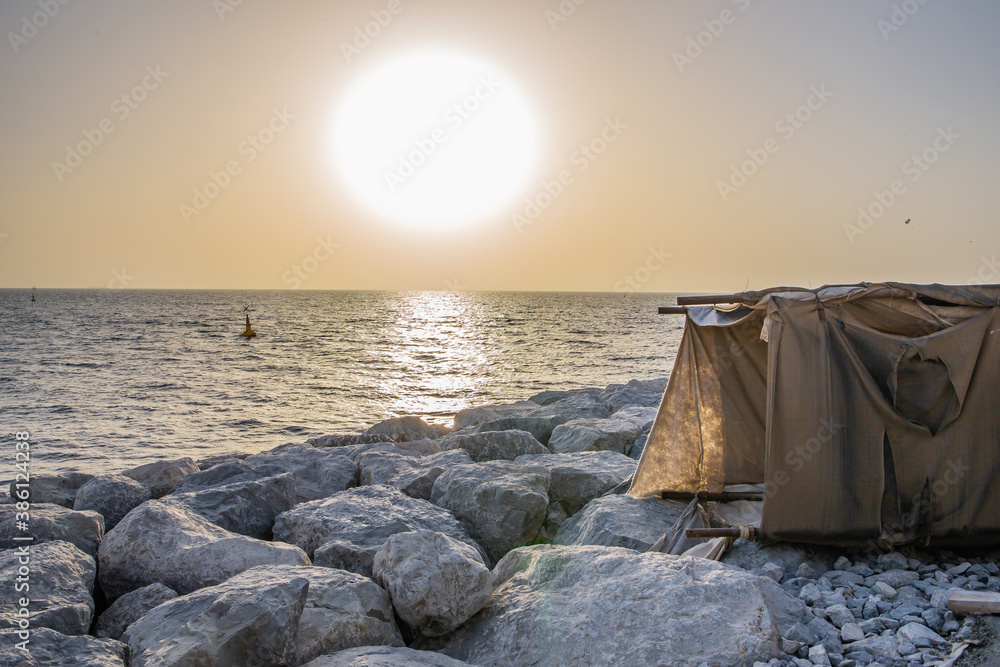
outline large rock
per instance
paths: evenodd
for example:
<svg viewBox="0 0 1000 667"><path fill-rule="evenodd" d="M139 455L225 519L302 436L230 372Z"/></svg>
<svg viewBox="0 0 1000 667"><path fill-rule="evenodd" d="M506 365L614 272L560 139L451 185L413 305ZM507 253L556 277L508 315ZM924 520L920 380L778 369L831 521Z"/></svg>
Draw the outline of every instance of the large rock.
<svg viewBox="0 0 1000 667"><path fill-rule="evenodd" d="M306 445L284 445L273 450L249 457L245 461L252 469L269 476L291 471L295 476L296 500L301 503L328 497L340 491L356 486L358 477L358 469L352 460L335 449L319 449Z"/></svg>
<svg viewBox="0 0 1000 667"><path fill-rule="evenodd" d="M380 452L396 454L413 457L421 457L440 453L442 449L435 440L415 440L389 443L385 442L360 445L350 448L349 455L356 463L360 455L370 452Z"/></svg>
<svg viewBox="0 0 1000 667"><path fill-rule="evenodd" d="M419 457L398 453L371 451L358 455L355 460L359 468L361 485L384 485L396 487L408 495L415 498L429 499L434 482L447 468L457 465L473 463L464 449Z"/></svg>
<svg viewBox="0 0 1000 667"><path fill-rule="evenodd" d="M249 456L242 459L232 458L224 459L209 467L203 469L197 473L190 474L177 483L171 492L172 494L213 487L225 484L263 479L271 475L258 471L245 461Z"/></svg>
<svg viewBox="0 0 1000 667"><path fill-rule="evenodd" d="M166 586L157 583L134 590L120 597L101 614L96 625L96 636L118 640L127 628L144 615L161 604L178 597L176 592Z"/></svg>
<svg viewBox="0 0 1000 667"><path fill-rule="evenodd" d="M542 445L546 445L555 427L568 420L561 416L541 416L511 415L489 421L470 428L468 432L480 433L496 431L505 431L516 430L528 432Z"/></svg>
<svg viewBox="0 0 1000 667"><path fill-rule="evenodd" d="M625 407L617 411L612 415L612 419L627 421L632 423L639 427L643 432L649 431L653 426L658 411L656 407L639 407L632 406Z"/></svg>
<svg viewBox="0 0 1000 667"><path fill-rule="evenodd" d="M302 577L309 581L308 595L298 626L294 664L301 664L319 656L354 647L381 645L398 647L403 645L403 639L395 622L392 604L388 593L369 578L354 573L322 567L281 566L254 569L239 576L245 579L257 574L263 582L270 577Z"/></svg>
<svg viewBox="0 0 1000 667"><path fill-rule="evenodd" d="M562 523L553 541L557 544L578 546L591 545L627 548L645 552L669 531L686 507L684 503L659 499L654 497L637 498L624 494L603 496L592 501L579 512Z"/></svg>
<svg viewBox="0 0 1000 667"><path fill-rule="evenodd" d="M389 592L395 610L407 624L427 636L439 636L454 630L486 605L493 591L491 574L477 551L468 545L440 533L424 530L395 534L390 537L375 556L373 567L374 578Z"/></svg>
<svg viewBox="0 0 1000 667"><path fill-rule="evenodd" d="M567 421L579 419L601 419L610 417L613 411L610 405L598 398L600 391L579 391L571 393L566 397L541 407L537 407L525 414L536 417L558 417Z"/></svg>
<svg viewBox="0 0 1000 667"><path fill-rule="evenodd" d="M551 502L558 502L569 517L576 513L592 500L603 495L620 484L634 474L637 462L617 452L581 452L569 454L534 456L527 456L517 461L528 461L543 466L549 470L551 478L548 494Z"/></svg>
<svg viewBox="0 0 1000 667"><path fill-rule="evenodd" d="M163 603L132 624L121 637L131 650L131 667L179 667L192 665L219 665L249 667L295 664L296 636L307 598L309 583L305 577L281 573L270 574L265 570L253 570L233 577L224 583L199 590Z"/></svg>
<svg viewBox="0 0 1000 667"><path fill-rule="evenodd" d="M222 454L214 455L196 460L196 463L202 472L221 463L234 460L242 460L251 455L246 452L241 452L232 451Z"/></svg>
<svg viewBox="0 0 1000 667"><path fill-rule="evenodd" d="M659 404L663 395L662 391L656 392L629 385L617 384L611 384L599 396L599 400L608 404L616 412L626 407L639 407L656 408Z"/></svg>
<svg viewBox="0 0 1000 667"><path fill-rule="evenodd" d="M507 460L512 461L519 456L545 454L550 453L549 449L543 445L532 435L526 431L514 430L491 431L469 434L451 435L440 440L440 444L443 450L464 450L474 462L480 462L498 460Z"/></svg>
<svg viewBox="0 0 1000 667"><path fill-rule="evenodd" d="M149 490L152 498L157 499L167 494L175 487L178 482L189 474L198 473L200 469L194 459L186 457L173 460L162 460L136 467L126 471L122 474L145 485Z"/></svg>
<svg viewBox="0 0 1000 667"><path fill-rule="evenodd" d="M297 545L314 556L316 565L343 569L370 577L372 562L377 551L392 534L419 529L426 529L444 533L479 549L463 527L450 512L424 500L412 498L395 488L384 486L362 486L342 492L327 499L301 504L277 517L274 528L274 539Z"/></svg>
<svg viewBox="0 0 1000 667"><path fill-rule="evenodd" d="M28 631L14 630L0 630L0 665L24 667L125 667L126 663L127 647L120 642L108 639L98 639L88 636L68 636L47 628L33 627ZM19 633L27 633L29 637L26 651L19 648L18 643L26 639Z"/></svg>
<svg viewBox="0 0 1000 667"><path fill-rule="evenodd" d="M777 564L788 574L794 574L802 563L806 563L818 574L832 570L837 558L843 555L843 550L827 547L788 543L767 543L740 539L734 542L732 546L721 559L724 563L747 570L759 569L769 562Z"/></svg>
<svg viewBox="0 0 1000 667"><path fill-rule="evenodd" d="M470 667L468 663L451 658L438 653L417 650L410 648L401 648L378 646L355 648L320 657L308 663L303 667Z"/></svg>
<svg viewBox="0 0 1000 667"><path fill-rule="evenodd" d="M109 531L127 515L131 510L150 499L150 491L146 486L124 475L101 475L92 478L78 489L73 506L75 511L95 511L104 517L105 531Z"/></svg>
<svg viewBox="0 0 1000 667"><path fill-rule="evenodd" d="M623 454L631 450L631 446L644 430L635 420L612 417L604 419L574 419L556 427L548 443L549 449L558 454L588 451L611 451Z"/></svg>
<svg viewBox="0 0 1000 667"><path fill-rule="evenodd" d="M601 389L594 387L571 390L545 390L532 395L528 400L541 406L546 406L569 397L582 394L594 399L603 391Z"/></svg>
<svg viewBox="0 0 1000 667"><path fill-rule="evenodd" d="M163 498L162 502L183 507L232 532L260 539L270 539L274 521L277 515L292 508L296 502L296 489L295 478L292 473L284 473L261 479L233 482L211 487L171 493Z"/></svg>
<svg viewBox="0 0 1000 667"><path fill-rule="evenodd" d="M104 536L104 518L94 511L74 511L55 504L31 504L30 509L30 517L27 531L21 529L16 514L16 505L0 505L0 549L8 549L15 548L25 543L14 538L30 534L33 538L32 544L62 540L73 544L89 555L96 558L99 544Z"/></svg>
<svg viewBox="0 0 1000 667"><path fill-rule="evenodd" d="M439 433L422 419L415 416L405 416L385 420L368 428L364 433L366 435L383 437L388 441L401 441L431 439L438 437Z"/></svg>
<svg viewBox="0 0 1000 667"><path fill-rule="evenodd" d="M785 629L808 615L805 605L789 596L771 580L704 559L676 557L658 553L640 554L630 550L602 547L535 546L512 551L494 570L495 592L489 605L454 635L442 652L482 667L527 665L601 667L616 665L745 665L786 657L778 645Z"/></svg>
<svg viewBox="0 0 1000 667"><path fill-rule="evenodd" d="M529 543L536 538L545 519L549 503L547 492L551 477L545 467L529 463L518 463L506 461L493 461L478 464L455 466L436 479L430 501L451 511L465 526L469 533L485 550L494 563L510 550Z"/></svg>
<svg viewBox="0 0 1000 667"><path fill-rule="evenodd" d="M337 448L365 444L377 443L386 441L384 436L377 434L331 434L308 439L305 443L315 447Z"/></svg>
<svg viewBox="0 0 1000 667"><path fill-rule="evenodd" d="M53 541L28 547L3 550L0 554L0 611L0 627L9 628L18 627L20 603L23 598L29 600L28 608L32 628L46 627L66 635L82 635L88 632L93 618L95 607L92 597L96 571L95 560L70 543L61 541ZM27 567L29 574L18 573L21 567ZM25 587L18 591L18 583Z"/></svg>
<svg viewBox="0 0 1000 667"><path fill-rule="evenodd" d="M538 408L538 404L528 401L521 401L513 404L496 404L463 409L456 413L454 420L454 430L458 431L499 419L511 416L522 415Z"/></svg>
<svg viewBox="0 0 1000 667"><path fill-rule="evenodd" d="M90 474L74 472L56 474L48 473L40 473L31 475L27 486L29 495L27 499L20 498L17 494L19 490L16 480L11 482L9 488L9 495L18 500L29 500L34 504L56 504L72 510L77 490L94 476Z"/></svg>
<svg viewBox="0 0 1000 667"><path fill-rule="evenodd" d="M152 499L135 509L106 536L99 551L100 581L102 588L109 599L114 599L130 591L155 583L161 583L182 594L220 583L238 573L259 565L308 565L309 561L304 552L292 545L266 542L229 532L187 509Z"/></svg>

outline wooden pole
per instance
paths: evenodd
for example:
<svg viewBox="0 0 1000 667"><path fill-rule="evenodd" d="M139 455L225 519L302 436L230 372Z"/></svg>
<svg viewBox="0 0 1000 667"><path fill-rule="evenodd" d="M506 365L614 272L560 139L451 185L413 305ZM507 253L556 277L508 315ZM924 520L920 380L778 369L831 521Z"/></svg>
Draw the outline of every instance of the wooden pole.
<svg viewBox="0 0 1000 667"><path fill-rule="evenodd" d="M739 304L750 305L755 302L743 294L731 294L729 295L710 295L688 296L681 296L676 299L679 306L702 305L729 304Z"/></svg>
<svg viewBox="0 0 1000 667"><path fill-rule="evenodd" d="M668 500L690 501L696 497L699 501L708 502L732 502L741 500L756 501L764 501L764 494L760 492L675 492L665 491L661 493L661 498Z"/></svg>
<svg viewBox="0 0 1000 667"><path fill-rule="evenodd" d="M687 315L687 308L682 306L662 306L658 308L658 314L662 315L666 314L681 315Z"/></svg>
<svg viewBox="0 0 1000 667"><path fill-rule="evenodd" d="M747 539L754 541L759 537L759 529L755 526L740 526L720 528L686 529L684 534L690 538L705 538L726 537L739 538L743 536L743 531L747 532Z"/></svg>
<svg viewBox="0 0 1000 667"><path fill-rule="evenodd" d="M985 591L975 591L953 590L948 600L947 607L950 611L1000 614L1000 593Z"/></svg>

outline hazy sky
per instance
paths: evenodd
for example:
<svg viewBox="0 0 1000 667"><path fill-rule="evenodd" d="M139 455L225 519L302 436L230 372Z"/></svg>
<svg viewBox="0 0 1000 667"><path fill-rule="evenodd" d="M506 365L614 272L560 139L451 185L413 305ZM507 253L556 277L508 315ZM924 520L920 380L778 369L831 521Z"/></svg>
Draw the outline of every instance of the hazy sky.
<svg viewBox="0 0 1000 667"><path fill-rule="evenodd" d="M1000 282L1000 168L1000 6L993 0L688 0L357 0L268 2L264 0L6 0L0 5L2 98L0 197L0 287L34 287L576 290L735 291L778 285L887 280L918 282Z"/></svg>

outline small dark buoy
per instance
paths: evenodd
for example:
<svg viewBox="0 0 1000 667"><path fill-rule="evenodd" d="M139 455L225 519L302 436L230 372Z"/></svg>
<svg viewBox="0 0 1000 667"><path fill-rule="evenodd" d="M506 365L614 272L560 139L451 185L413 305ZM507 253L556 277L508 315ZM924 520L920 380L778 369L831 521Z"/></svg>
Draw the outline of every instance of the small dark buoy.
<svg viewBox="0 0 1000 667"><path fill-rule="evenodd" d="M256 337L257 335L256 331L254 331L251 325L249 313L253 310L249 304L243 309L246 314L246 327L245 331L241 333L241 337L248 338Z"/></svg>

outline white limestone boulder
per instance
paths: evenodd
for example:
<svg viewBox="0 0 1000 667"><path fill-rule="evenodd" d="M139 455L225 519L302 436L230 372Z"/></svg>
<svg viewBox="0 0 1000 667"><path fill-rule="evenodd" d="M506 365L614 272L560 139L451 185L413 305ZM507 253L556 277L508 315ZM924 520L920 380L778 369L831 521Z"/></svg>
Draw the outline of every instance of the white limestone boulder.
<svg viewBox="0 0 1000 667"><path fill-rule="evenodd" d="M404 646L403 640L394 618L393 607L388 593L371 579L354 573L316 566L257 567L238 576L242 579L256 577L265 582L272 577L301 577L310 581L305 606L299 620L295 643L295 664L302 664L323 655L355 647L380 645L396 647Z"/></svg>
<svg viewBox="0 0 1000 667"><path fill-rule="evenodd" d="M421 418L414 416L404 416L385 420L370 427L364 431L365 435L385 437L387 441L403 441L433 439L441 434Z"/></svg>
<svg viewBox="0 0 1000 667"><path fill-rule="evenodd" d="M161 502L185 508L232 532L260 539L269 539L272 534L273 523L278 514L292 508L296 503L296 490L295 477L291 472L254 480L240 481L168 494L162 498Z"/></svg>
<svg viewBox="0 0 1000 667"><path fill-rule="evenodd" d="M458 431L499 419L507 417L525 414L540 407L532 401L521 401L516 403L506 404L494 404L463 409L456 413L454 420L454 431Z"/></svg>
<svg viewBox="0 0 1000 667"><path fill-rule="evenodd" d="M151 495L147 487L131 478L123 475L100 475L92 478L79 488L74 499L73 509L77 511L95 511L104 517L105 531L111 530L131 510L150 499Z"/></svg>
<svg viewBox="0 0 1000 667"><path fill-rule="evenodd" d="M598 419L592 418L571 420L555 428L548 444L549 448L556 454L589 451L609 451L625 454L643 431L642 426L634 420L611 417Z"/></svg>
<svg viewBox="0 0 1000 667"><path fill-rule="evenodd" d="M27 489L29 496L27 500L34 504L56 504L72 510L77 490L94 476L90 474L74 472L66 473L37 473L30 476ZM10 482L9 494L12 498L21 499L16 493L21 490L17 485L17 480Z"/></svg>
<svg viewBox="0 0 1000 667"><path fill-rule="evenodd" d="M783 630L810 615L804 605L784 592L774 581L711 561L604 547L564 547L544 545L522 548L508 554L494 569L495 592L488 606L452 636L441 652L482 667L511 667L517 665L603 667L634 665L744 665L786 658L779 645Z"/></svg>
<svg viewBox="0 0 1000 667"><path fill-rule="evenodd" d="M24 530L17 516L16 504L0 505L0 549L9 549L21 546L24 542L14 538L30 535L34 544L52 541L65 541L73 544L90 556L96 558L99 546L104 536L104 518L95 511L75 511L56 504L34 504L30 505L30 518L27 523L28 530Z"/></svg>
<svg viewBox="0 0 1000 667"><path fill-rule="evenodd" d="M176 592L166 586L157 583L134 590L120 597L99 616L95 633L97 637L114 639L118 640L127 628L144 615L156 607L178 596Z"/></svg>
<svg viewBox="0 0 1000 667"><path fill-rule="evenodd" d="M470 667L468 663L434 652L403 648L378 646L354 648L321 657L308 663L303 667Z"/></svg>
<svg viewBox="0 0 1000 667"><path fill-rule="evenodd" d="M173 460L162 460L136 467L121 473L143 484L148 488L153 499L157 499L170 492L180 480L190 474L197 473L201 470L193 459L188 456Z"/></svg>
<svg viewBox="0 0 1000 667"><path fill-rule="evenodd" d="M0 630L0 665L23 667L125 667L128 647L120 642L109 639L99 639L84 635L69 636L43 627L33 627L29 630ZM17 643L25 641L19 633L28 633L27 651L20 649Z"/></svg>
<svg viewBox="0 0 1000 667"><path fill-rule="evenodd" d="M328 497L336 493L357 485L358 471L356 464L338 449L320 449L307 445L289 444L247 458L244 462L259 473L269 476L290 472L295 475L296 502L301 503Z"/></svg>
<svg viewBox="0 0 1000 667"><path fill-rule="evenodd" d="M599 452L580 452L567 454L519 457L518 462L529 462L543 466L549 471L551 478L548 493L551 503L559 502L568 517L574 515L592 500L603 495L629 478L635 471L637 462L617 452L603 451Z"/></svg>
<svg viewBox="0 0 1000 667"><path fill-rule="evenodd" d="M238 575L222 583L195 591L161 604L133 623L122 635L122 642L128 644L131 654L130 667L185 667L195 665L218 665L252 667L295 664L296 639L310 584L306 578L289 574L270 574L256 570Z"/></svg>
<svg viewBox="0 0 1000 667"><path fill-rule="evenodd" d="M589 545L626 548L644 552L668 532L684 511L686 504L679 502L659 499L654 497L637 498L625 494L603 496L590 502L579 512L562 523L553 541L556 545L581 546Z"/></svg>
<svg viewBox="0 0 1000 667"><path fill-rule="evenodd" d="M551 476L544 466L506 461L491 461L482 463L452 467L440 476L435 483L431 495L432 502L448 510L462 522L468 532L485 550L492 562L496 562L511 549L528 544L536 538L545 520L549 502L547 493Z"/></svg>
<svg viewBox="0 0 1000 667"><path fill-rule="evenodd" d="M65 635L87 635L93 619L95 606L92 596L96 572L95 560L70 543L62 541L52 541L41 544L32 544L26 548L8 549L0 552L0 628L15 628L19 626L20 601L27 598L31 629L46 627ZM22 568L27 568L27 576Z"/></svg>
<svg viewBox="0 0 1000 667"><path fill-rule="evenodd" d="M301 504L277 517L274 528L274 539L297 545L307 553L314 555L316 565L343 569L370 577L373 557L388 538L396 533L419 529L426 529L444 533L475 548L480 549L461 524L450 512L427 501L410 497L394 487L384 486L363 486L344 491L326 499Z"/></svg>
<svg viewBox="0 0 1000 667"><path fill-rule="evenodd" d="M421 457L391 452L369 451L357 456L355 460L359 468L359 485L381 485L392 486L415 498L429 499L434 482L447 468L457 465L473 463L464 450L455 450Z"/></svg>
<svg viewBox="0 0 1000 667"><path fill-rule="evenodd" d="M387 590L397 613L411 627L428 636L439 636L454 630L486 605L493 591L491 573L475 549L444 534L425 530L418 530L394 535L388 539L375 556L373 564L374 579Z"/></svg>
<svg viewBox="0 0 1000 667"><path fill-rule="evenodd" d="M288 544L266 542L230 532L187 509L152 499L132 511L105 538L99 551L99 581L108 599L113 600L130 591L155 583L160 583L182 594L221 583L234 575L259 565L310 565L309 559L301 549Z"/></svg>
<svg viewBox="0 0 1000 667"><path fill-rule="evenodd" d="M551 452L528 432L519 430L503 430L451 435L438 441L444 451L464 450L474 462L501 460L514 461L518 456L546 454Z"/></svg>

